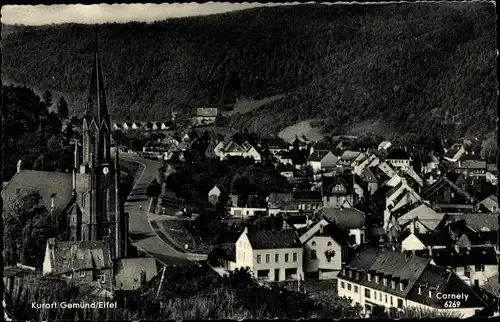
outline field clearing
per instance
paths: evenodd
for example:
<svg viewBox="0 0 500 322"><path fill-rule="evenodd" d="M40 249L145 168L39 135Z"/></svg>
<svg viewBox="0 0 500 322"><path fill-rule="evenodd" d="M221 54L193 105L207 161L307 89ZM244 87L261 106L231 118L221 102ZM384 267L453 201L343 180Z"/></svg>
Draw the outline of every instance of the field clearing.
<svg viewBox="0 0 500 322"><path fill-rule="evenodd" d="M307 120L298 123L294 125L288 127L279 132L278 136L284 140L288 142L293 140L296 136L300 136L304 135L310 140L314 141L318 141L322 140L324 136L319 128L314 128L310 125L312 120Z"/></svg>
<svg viewBox="0 0 500 322"><path fill-rule="evenodd" d="M242 99L235 103L233 107L233 111L227 112L227 116L233 115L238 113L240 114L244 114L256 109L257 109L264 105L268 103L270 103L283 98L286 95L277 95L269 97L260 100L246 99Z"/></svg>

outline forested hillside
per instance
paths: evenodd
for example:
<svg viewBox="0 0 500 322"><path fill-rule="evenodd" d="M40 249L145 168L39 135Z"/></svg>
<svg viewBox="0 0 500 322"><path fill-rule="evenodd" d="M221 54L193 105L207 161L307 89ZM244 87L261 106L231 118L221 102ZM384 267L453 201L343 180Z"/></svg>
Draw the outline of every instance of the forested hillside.
<svg viewBox="0 0 500 322"><path fill-rule="evenodd" d="M346 132L355 124L382 121L384 127L400 133L460 135L466 132L473 133L493 131L496 114L496 68L495 9L492 3L408 3L373 6L369 5L329 6L319 5L261 8L211 16L179 19L151 24L137 23L104 25L99 30L99 41L106 81L108 105L114 119L156 119L167 117L172 108L188 114L196 107L210 105L231 105L239 98L261 99L277 95L284 96L246 114L234 114L229 121L235 126L263 132L275 132L298 121L312 119L328 133ZM23 27L9 31L2 43L3 80L65 95L75 113L83 112L94 46L93 26L69 24L61 26Z"/></svg>

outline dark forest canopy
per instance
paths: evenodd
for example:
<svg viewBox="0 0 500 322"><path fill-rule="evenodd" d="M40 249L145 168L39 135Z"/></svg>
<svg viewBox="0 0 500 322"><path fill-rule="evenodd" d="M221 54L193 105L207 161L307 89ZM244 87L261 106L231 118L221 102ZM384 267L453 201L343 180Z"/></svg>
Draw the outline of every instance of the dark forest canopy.
<svg viewBox="0 0 500 322"><path fill-rule="evenodd" d="M316 5L285 7L261 8L203 17L184 18L149 24L144 23L108 24L99 28L99 40L106 83L108 104L114 119L154 120L167 118L172 108L186 114L191 113L195 107L219 105L231 106L237 99L246 98L260 99L281 94L285 96L248 113L231 116L232 126L260 132L274 132L302 120L317 119L315 123L328 133L347 132L353 125L382 119L385 128L401 133L456 135L489 132L493 130L496 116L496 73L495 8L492 3L406 3L374 6L361 5L335 6ZM61 94L67 98L71 112L81 114L84 108L94 46L93 26L68 24L56 26L11 28L3 43L3 77L7 81Z"/></svg>

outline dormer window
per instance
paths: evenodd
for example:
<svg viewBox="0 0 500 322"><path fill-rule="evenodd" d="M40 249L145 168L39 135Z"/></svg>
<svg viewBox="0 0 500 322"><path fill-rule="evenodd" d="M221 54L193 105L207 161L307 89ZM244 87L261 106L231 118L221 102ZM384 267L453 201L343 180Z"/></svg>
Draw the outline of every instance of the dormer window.
<svg viewBox="0 0 500 322"><path fill-rule="evenodd" d="M386 277L384 277L383 282L384 286L387 286L388 281Z"/></svg>
<svg viewBox="0 0 500 322"><path fill-rule="evenodd" d="M314 246L312 247L316 246L316 242L314 241L312 241L311 246Z"/></svg>
<svg viewBox="0 0 500 322"><path fill-rule="evenodd" d="M400 292L401 291L405 290L404 289L404 285L402 281L401 283L399 283Z"/></svg>
<svg viewBox="0 0 500 322"><path fill-rule="evenodd" d="M368 273L368 276L367 276L369 283L372 279L372 273Z"/></svg>
<svg viewBox="0 0 500 322"><path fill-rule="evenodd" d="M353 275L354 275L352 270L350 270L349 273L349 277L353 277Z"/></svg>
<svg viewBox="0 0 500 322"><path fill-rule="evenodd" d="M377 274L375 277L375 281L378 285L380 282L380 278Z"/></svg>
<svg viewBox="0 0 500 322"><path fill-rule="evenodd" d="M391 281L391 288L394 289L396 288L396 282L395 281Z"/></svg>

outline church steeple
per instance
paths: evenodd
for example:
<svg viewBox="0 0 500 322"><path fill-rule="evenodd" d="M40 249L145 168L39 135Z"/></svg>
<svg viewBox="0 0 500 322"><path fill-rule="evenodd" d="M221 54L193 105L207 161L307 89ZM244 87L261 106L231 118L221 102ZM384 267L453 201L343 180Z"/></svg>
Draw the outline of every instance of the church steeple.
<svg viewBox="0 0 500 322"><path fill-rule="evenodd" d="M101 164L111 162L110 147L111 140L110 135L111 130L110 125L110 118L108 112L106 101L104 81L101 65L96 30L95 37L95 46L93 63L90 80L89 93L83 127L83 136L84 146L83 165L90 167L97 167Z"/></svg>
<svg viewBox="0 0 500 322"><path fill-rule="evenodd" d="M90 126L93 120L100 130L101 126L106 126L109 130L110 122L106 103L104 82L100 60L97 35L97 31L96 30L95 41L95 47L90 86L90 90L87 104L86 115Z"/></svg>

